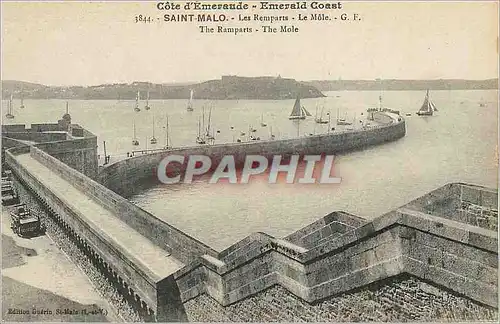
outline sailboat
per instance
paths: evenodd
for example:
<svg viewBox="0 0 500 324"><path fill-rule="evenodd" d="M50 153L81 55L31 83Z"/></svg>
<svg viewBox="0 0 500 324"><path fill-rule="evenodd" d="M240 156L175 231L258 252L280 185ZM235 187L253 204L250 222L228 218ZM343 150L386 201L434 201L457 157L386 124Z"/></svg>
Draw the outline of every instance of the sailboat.
<svg viewBox="0 0 500 324"><path fill-rule="evenodd" d="M188 102L187 109L187 111L191 111L195 110L193 108L193 96L194 92L191 88L190 93L190 98Z"/></svg>
<svg viewBox="0 0 500 324"><path fill-rule="evenodd" d="M157 144L157 139L155 137L155 130L154 115L153 116L153 135L150 141L151 144L153 145Z"/></svg>
<svg viewBox="0 0 500 324"><path fill-rule="evenodd" d="M308 116L312 116L311 115L302 105L301 107L300 97L297 97L295 102L290 116L289 117L290 120L300 119L304 119Z"/></svg>
<svg viewBox="0 0 500 324"><path fill-rule="evenodd" d="M486 107L486 103L482 97L481 100L479 104L480 107Z"/></svg>
<svg viewBox="0 0 500 324"><path fill-rule="evenodd" d="M267 125L268 124L264 123L263 116L263 114L261 114L261 124L260 122L261 127L266 127Z"/></svg>
<svg viewBox="0 0 500 324"><path fill-rule="evenodd" d="M211 116L212 108L211 106L209 110L208 123L206 131L205 138L209 140L214 140L215 138L213 133L213 131L211 135L210 131L211 123Z"/></svg>
<svg viewBox="0 0 500 324"><path fill-rule="evenodd" d="M429 97L429 90L427 90L425 98L423 103L420 109L417 113L417 115L422 116L432 116L434 112L436 112L438 111L436 107Z"/></svg>
<svg viewBox="0 0 500 324"><path fill-rule="evenodd" d="M337 120L336 124L339 125L349 125L353 124L351 123L346 120L347 115L347 111L346 114L344 115L346 115L344 119L339 118L339 108L337 111Z"/></svg>
<svg viewBox="0 0 500 324"><path fill-rule="evenodd" d="M139 142L136 137L136 129L135 120L133 123L133 136L132 145L134 146L138 146L139 144Z"/></svg>
<svg viewBox="0 0 500 324"><path fill-rule="evenodd" d="M6 115L4 116L8 119L12 119L14 118L13 111L13 95L11 94L8 104L8 111Z"/></svg>
<svg viewBox="0 0 500 324"><path fill-rule="evenodd" d="M163 148L167 149L170 149L171 147L169 143L169 123L168 114L166 117L166 126L165 143L165 147Z"/></svg>
<svg viewBox="0 0 500 324"><path fill-rule="evenodd" d="M135 108L133 109L137 112L141 111L140 107L139 109L140 92L138 90L136 97Z"/></svg>
<svg viewBox="0 0 500 324"><path fill-rule="evenodd" d="M150 110L151 107L149 105L150 92L148 90L147 95L145 109L146 110Z"/></svg>
<svg viewBox="0 0 500 324"><path fill-rule="evenodd" d="M329 122L327 121L322 119L324 108L325 107L322 107L321 114L319 118L318 117L317 111L316 110L316 115L315 122L319 124L326 124Z"/></svg>
<svg viewBox="0 0 500 324"><path fill-rule="evenodd" d="M198 132L196 140L197 145L198 144L206 144L206 141L204 137L202 137L201 126L200 120L198 120Z"/></svg>
<svg viewBox="0 0 500 324"><path fill-rule="evenodd" d="M21 109L24 109L25 108L24 101L24 97L22 89L21 91L20 106Z"/></svg>
<svg viewBox="0 0 500 324"><path fill-rule="evenodd" d="M275 136L272 131L272 126L270 126L270 140L274 140L275 138Z"/></svg>

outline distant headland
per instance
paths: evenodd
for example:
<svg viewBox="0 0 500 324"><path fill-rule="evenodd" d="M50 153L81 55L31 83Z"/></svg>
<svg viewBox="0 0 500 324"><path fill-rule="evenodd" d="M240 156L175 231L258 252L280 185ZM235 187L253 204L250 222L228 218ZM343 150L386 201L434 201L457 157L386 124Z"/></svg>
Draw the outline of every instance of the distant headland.
<svg viewBox="0 0 500 324"><path fill-rule="evenodd" d="M323 91L390 90L483 90L498 89L498 79L478 80L445 79L437 80L320 80L300 82L290 78L264 76L260 77L221 76L221 79L189 84L183 83L159 84L143 82L104 84L95 86L51 86L21 81L6 80L2 81L2 99L8 99L12 95L17 99L21 97L27 99L66 99L119 100L134 100L139 90L143 99L148 91L151 99L188 99L193 89L195 99L224 100L270 100L293 99L299 96L303 98L315 98L324 97Z"/></svg>
<svg viewBox="0 0 500 324"><path fill-rule="evenodd" d="M263 100L295 99L298 95L302 98L311 98L324 97L321 91L310 85L289 78L273 77L252 77L222 76L221 79L189 84L157 84L146 82L134 82L130 84L120 83L91 86L70 86L66 87L58 86L49 86L19 81L2 81L2 98L7 99L12 92L15 97L23 96L23 98L38 99L96 99L119 100L134 100L139 90L143 99L148 91L151 99L189 99L191 90L193 90L195 99L224 100L248 99Z"/></svg>
<svg viewBox="0 0 500 324"><path fill-rule="evenodd" d="M386 79L378 79L376 80L322 80L303 82L308 85L313 86L322 91L336 91L353 90L364 91L377 90L375 91L385 90L389 91L394 90L431 90L491 90L498 89L498 79L476 80L452 79L422 80L408 80Z"/></svg>

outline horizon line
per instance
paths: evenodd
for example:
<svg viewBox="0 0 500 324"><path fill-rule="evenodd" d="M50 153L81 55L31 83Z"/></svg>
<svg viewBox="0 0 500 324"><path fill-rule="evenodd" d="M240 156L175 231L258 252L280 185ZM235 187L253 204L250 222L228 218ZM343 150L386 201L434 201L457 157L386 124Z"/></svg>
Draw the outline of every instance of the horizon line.
<svg viewBox="0 0 500 324"><path fill-rule="evenodd" d="M396 78L382 79L377 78L375 79L320 79L298 80L292 77L272 76L264 75L256 76L223 75L225 77L229 76L245 78L263 78L261 77L273 78L292 79L298 82L332 82L355 81L371 81L375 82L386 81L478 81L476 82L484 81L499 80L499 77L480 79L445 78L433 79L394 79ZM84 85L80 84L64 85L48 84L31 81L18 80L12 79L2 79L1 82L21 82L44 86L51 87L91 87L107 85L120 84L129 85L135 83L144 83L164 85L192 85L215 80L222 80L222 75L220 78L197 81L178 81L162 82L140 81L136 80L129 82L108 82L96 84L90 84Z"/></svg>

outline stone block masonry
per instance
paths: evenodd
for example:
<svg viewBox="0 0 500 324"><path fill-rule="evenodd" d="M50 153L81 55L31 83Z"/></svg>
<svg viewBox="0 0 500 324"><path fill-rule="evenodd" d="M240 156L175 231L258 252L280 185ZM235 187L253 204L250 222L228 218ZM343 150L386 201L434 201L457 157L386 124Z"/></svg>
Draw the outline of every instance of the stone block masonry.
<svg viewBox="0 0 500 324"><path fill-rule="evenodd" d="M450 219L447 213L430 215L410 208L420 201L431 201L438 206L448 199L448 193L460 192L462 186L487 196L491 189L457 183L445 186L398 209L369 222L343 212L335 212L301 229L282 240L263 234L256 233L220 253L218 258L201 258L200 262L179 270L175 276L187 314L193 320L239 321L298 320L319 321L342 320L422 320L427 319L492 320L497 318L498 291L497 287L498 261L496 232ZM344 297L352 307L329 312L316 305L329 305L328 309L334 307L327 301L334 300L343 303ZM393 279L399 282L386 285L376 292L369 293L371 285ZM386 306L379 306L387 311L377 312L378 303ZM356 307L364 310L357 314Z"/></svg>
<svg viewBox="0 0 500 324"><path fill-rule="evenodd" d="M262 233L255 233L219 253L131 203L123 197L83 174L87 169L78 169L78 165L92 159L93 138L75 126L64 141L22 146L21 140L2 138L12 148L6 151L6 162L14 172L51 210L100 268L104 268L113 281L144 311L144 300L155 313L170 314L172 319L249 321L298 320L306 321L433 320L495 320L498 316L498 244L494 211L498 208L498 194L496 190L460 183L446 185L391 212L369 221L341 211L336 211L282 239ZM120 247L109 243L99 230L86 223L84 217L73 212L71 206L45 187L26 169L21 167L17 157L21 154L30 157L87 195L93 201L111 211L113 215L186 265L161 280L148 277L149 270L135 264L134 258L120 251ZM185 150L185 154L211 154L217 158L231 150L237 157L258 153L312 153L359 148L404 136L404 120L360 134L349 132L333 137L311 137L297 140L198 147ZM146 178L152 167L165 153L129 159L110 166L100 179L120 190L119 186ZM72 158L65 160L63 155L73 152Z"/></svg>
<svg viewBox="0 0 500 324"><path fill-rule="evenodd" d="M70 129L63 128L58 124L32 124L30 129L23 125L2 125L2 144L6 144L6 147L12 147L17 145L12 140L33 142L33 145L53 156L69 166L93 179L96 179L98 170L97 147L97 137L80 126L76 124L70 125Z"/></svg>
<svg viewBox="0 0 500 324"><path fill-rule="evenodd" d="M496 310L463 298L440 288L435 287L415 277L402 275L352 292L341 294L313 304L304 301L278 285L272 287L233 305L224 307L207 295L201 295L184 304L189 321L196 322L344 322L364 322L371 321L382 322L433 321L498 321L498 314Z"/></svg>

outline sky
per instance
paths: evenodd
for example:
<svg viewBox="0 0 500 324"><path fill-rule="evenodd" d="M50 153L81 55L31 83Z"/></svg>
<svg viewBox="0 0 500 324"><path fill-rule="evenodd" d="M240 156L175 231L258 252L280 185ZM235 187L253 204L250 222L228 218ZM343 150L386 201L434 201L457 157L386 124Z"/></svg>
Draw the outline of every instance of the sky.
<svg viewBox="0 0 500 324"><path fill-rule="evenodd" d="M197 23L174 23L161 21L165 13L173 13L156 10L156 2L2 2L2 79L27 81L51 85L94 85L106 83L144 81L159 83L201 81L219 78L223 75L258 76L283 76L299 80L366 79L485 79L498 77L498 4L494 1L450 2L342 2L344 9L327 11L333 16L340 13L359 14L360 21L301 22L291 21L266 25L296 25L300 32L267 34L261 32L248 34L201 34ZM223 24L213 23L209 25L237 26L259 28L266 23L252 22L244 24L237 21L239 12L225 12L226 16L236 19ZM295 17L301 12L305 15L313 11L264 11L256 9L250 12L262 15L284 15ZM160 19L150 24L134 22L138 14ZM208 1L215 4L222 1ZM186 1L174 1L181 4Z"/></svg>

